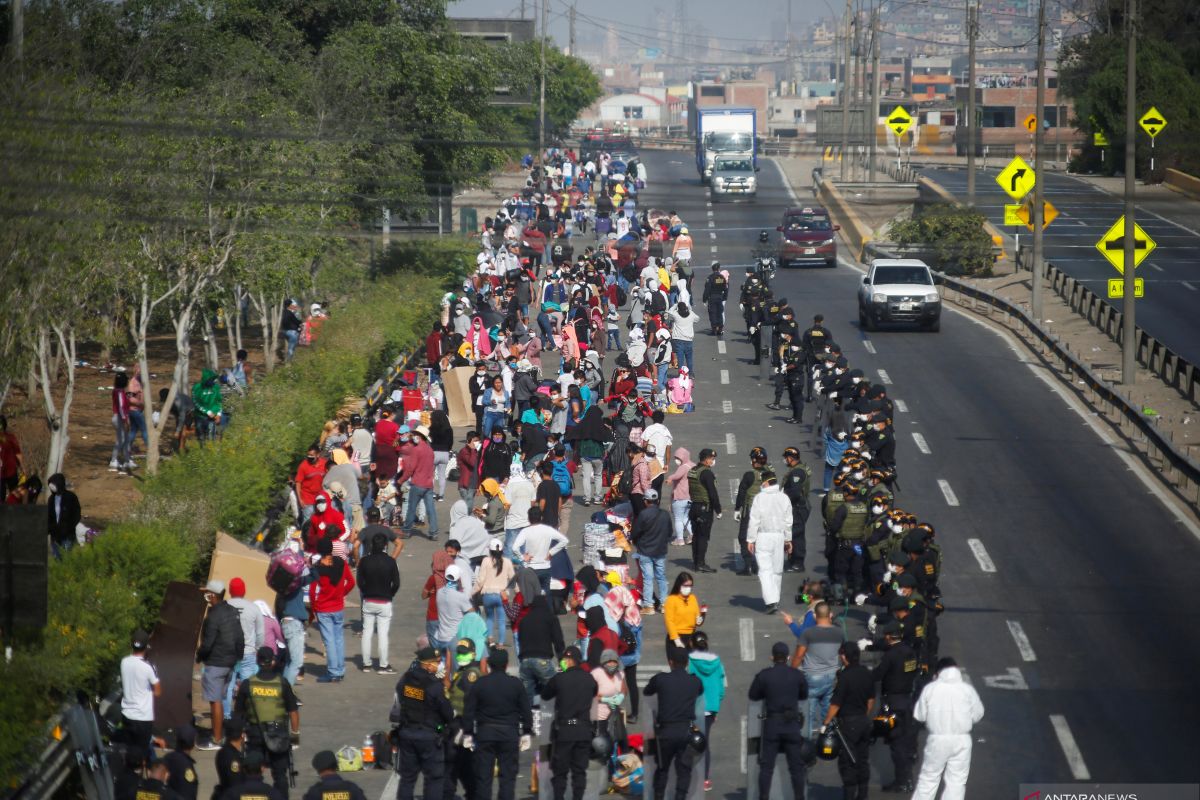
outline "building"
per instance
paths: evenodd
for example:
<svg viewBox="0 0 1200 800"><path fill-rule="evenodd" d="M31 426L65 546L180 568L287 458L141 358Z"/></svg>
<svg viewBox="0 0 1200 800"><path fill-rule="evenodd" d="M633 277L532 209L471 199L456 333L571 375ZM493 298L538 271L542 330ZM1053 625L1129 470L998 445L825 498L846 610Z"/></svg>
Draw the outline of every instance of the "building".
<svg viewBox="0 0 1200 800"><path fill-rule="evenodd" d="M533 41L535 34L534 20L498 18L450 18L449 22L461 37L480 40L490 45L495 45ZM530 92L514 93L501 81L491 102L494 105L528 105L534 101Z"/></svg>
<svg viewBox="0 0 1200 800"><path fill-rule="evenodd" d="M692 108L700 108L718 106L750 107L756 110L758 123L760 127L769 119L770 99L770 84L763 81L731 80L723 83L711 82L693 82L690 88L690 101ZM695 115L689 114L689 120Z"/></svg>
<svg viewBox="0 0 1200 800"><path fill-rule="evenodd" d="M664 89L661 97L639 92L635 93L621 93L605 97L581 115L581 121L593 126L599 125L610 128L619 127L638 130L655 129L662 127L666 124L666 111L667 101Z"/></svg>
<svg viewBox="0 0 1200 800"><path fill-rule="evenodd" d="M1047 145L1056 149L1059 160L1066 159L1071 148L1083 142L1083 134L1069 124L1075 109L1067 98L1058 98L1057 75L1048 70L1043 113L1037 115L1036 98L1037 86L1036 73L1023 74L1012 80L996 81L990 78L980 78L975 89L978 120L977 156L986 152L996 155L1023 154L1032 150L1033 135L1024 125L1030 115L1037 116L1045 131L1043 138ZM966 118L969 90L967 86L957 86L955 99L959 124L955 133L956 153L965 155L966 129L962 123Z"/></svg>

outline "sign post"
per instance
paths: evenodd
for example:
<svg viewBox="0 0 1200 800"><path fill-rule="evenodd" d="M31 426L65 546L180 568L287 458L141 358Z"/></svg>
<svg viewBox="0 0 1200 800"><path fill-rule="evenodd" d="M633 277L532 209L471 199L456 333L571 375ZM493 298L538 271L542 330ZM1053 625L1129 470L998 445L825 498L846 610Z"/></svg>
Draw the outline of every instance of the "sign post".
<svg viewBox="0 0 1200 800"><path fill-rule="evenodd" d="M1139 120L1139 124L1146 133L1150 136L1151 140L1150 171L1154 172L1154 146L1157 135L1166 127L1167 123L1166 119L1153 105Z"/></svg>

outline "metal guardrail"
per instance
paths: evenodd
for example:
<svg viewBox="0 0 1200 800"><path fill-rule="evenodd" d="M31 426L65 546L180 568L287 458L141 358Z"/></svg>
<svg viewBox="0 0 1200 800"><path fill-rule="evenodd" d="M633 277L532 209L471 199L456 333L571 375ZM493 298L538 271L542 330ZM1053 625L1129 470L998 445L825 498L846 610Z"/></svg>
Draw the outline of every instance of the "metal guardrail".
<svg viewBox="0 0 1200 800"><path fill-rule="evenodd" d="M69 706L54 722L54 726L61 731L61 736L51 741L41 754L37 767L30 772L22 783L10 791L0 793L7 800L51 800L59 796L63 786L77 769L91 774L95 777L102 773L100 759L107 757L97 749L99 742L76 742L66 721L70 714L94 715L95 719L104 720L107 725L115 724L120 716L119 691L114 691L104 698L95 710L76 704Z"/></svg>
<svg viewBox="0 0 1200 800"><path fill-rule="evenodd" d="M695 139L691 137L642 137L633 140L634 145L640 148L689 151L695 148ZM759 153L766 156L779 155L791 155L817 151L816 143L798 140L793 142L764 141Z"/></svg>
<svg viewBox="0 0 1200 800"><path fill-rule="evenodd" d="M365 395L367 412L371 413L388 397L387 388L397 377L411 366L419 351L414 349L403 352L394 360L385 376L379 379L367 389Z"/></svg>

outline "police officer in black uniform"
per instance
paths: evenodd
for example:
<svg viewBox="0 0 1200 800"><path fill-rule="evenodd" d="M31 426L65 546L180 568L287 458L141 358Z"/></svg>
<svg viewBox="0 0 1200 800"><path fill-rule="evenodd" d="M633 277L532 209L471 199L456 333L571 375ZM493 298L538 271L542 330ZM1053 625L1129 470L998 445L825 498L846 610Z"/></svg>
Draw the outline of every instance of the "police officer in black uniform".
<svg viewBox="0 0 1200 800"><path fill-rule="evenodd" d="M445 695L442 683L436 676L440 660L437 650L428 646L416 651L416 664L407 671L396 686L395 695L398 708L398 757L397 768L400 778L397 800L412 800L418 775L424 775L423 800L442 800L442 785L444 769L443 736L445 726L453 720L453 711Z"/></svg>
<svg viewBox="0 0 1200 800"><path fill-rule="evenodd" d="M787 759L795 800L803 800L806 774L804 753L803 716L798 707L799 702L807 699L808 687L802 672L788 666L789 646L782 642L776 642L771 649L772 666L759 672L753 680L749 690L749 700L762 701L762 731L759 756L758 796L766 800L769 796L777 754L782 751Z"/></svg>
<svg viewBox="0 0 1200 800"><path fill-rule="evenodd" d="M883 787L883 792L911 793L914 787L912 776L913 763L916 753L916 730L912 715L914 682L918 675L916 655L911 647L902 641L902 627L898 621L891 621L878 630L884 640L886 649L880 663L873 669L873 676L881 685L881 699L885 709L894 716L894 723L887 736L894 769L894 780Z"/></svg>
<svg viewBox="0 0 1200 800"><path fill-rule="evenodd" d="M838 767L843 786L843 800L867 800L870 786L869 755L872 711L875 697L875 682L871 671L859 663L861 651L857 642L847 641L842 644L839 653L842 666L837 675L829 709L821 727L821 733L836 719L844 745L838 757Z"/></svg>
<svg viewBox="0 0 1200 800"><path fill-rule="evenodd" d="M795 344L791 334L784 334L785 345L781 353L782 362L781 369L781 378L788 393L792 414L785 422L792 424L800 424L803 420L805 388L805 377L800 345Z"/></svg>
<svg viewBox="0 0 1200 800"><path fill-rule="evenodd" d="M702 295L702 300L707 306L712 336L718 336L723 335L725 326L725 306L728 296L729 288L728 281L721 271L721 264L715 260L712 264L712 271L705 282Z"/></svg>
<svg viewBox="0 0 1200 800"><path fill-rule="evenodd" d="M698 677L687 672L688 656L686 649L672 646L668 651L669 672L660 672L651 677L644 691L646 697L658 696L658 707L654 725L656 754L656 763L653 781L653 800L664 800L670 769L674 763L676 774L675 800L687 800L693 764L685 751L689 747L691 731L695 724L695 707L697 698L703 694L703 685Z"/></svg>
<svg viewBox="0 0 1200 800"><path fill-rule="evenodd" d="M220 800L224 793L241 783L244 777L243 769L244 759L244 720L238 716L227 721L224 728L225 742L217 753L215 761L218 779L218 783L213 790L211 800ZM258 759L260 774L262 758Z"/></svg>
<svg viewBox="0 0 1200 800"><path fill-rule="evenodd" d="M476 754L475 766L477 781L476 800L491 800L493 772L498 766L498 800L514 800L519 752L531 748L533 722L530 697L520 679L506 673L509 659L507 649L492 648L488 657L489 673L478 680L475 689L467 695L464 711L464 744Z"/></svg>
<svg viewBox="0 0 1200 800"><path fill-rule="evenodd" d="M199 786L195 762L191 755L195 745L197 731L191 724L185 723L176 729L176 748L163 758L167 766L169 776L167 782L168 787L177 793L184 800L197 800Z"/></svg>
<svg viewBox="0 0 1200 800"><path fill-rule="evenodd" d="M334 752L324 749L314 755L311 763L318 776L318 781L308 789L302 800L366 800L365 794L357 784L339 777L337 758Z"/></svg>
<svg viewBox="0 0 1200 800"><path fill-rule="evenodd" d="M148 765L145 777L138 781L136 788L133 794L129 796L129 800L181 800L180 796L166 785L169 771L165 760L156 758L151 760ZM124 797L117 800L125 800Z"/></svg>
<svg viewBox="0 0 1200 800"><path fill-rule="evenodd" d="M474 642L468 638L458 640L455 652L455 670L451 678L447 696L455 716L445 738L445 778L443 784L443 800L454 800L457 784L462 783L466 800L473 800L477 786L474 770L474 754L463 746L462 716L464 711L466 697L474 688L479 679L483 674L481 665L477 657Z"/></svg>
<svg viewBox="0 0 1200 800"><path fill-rule="evenodd" d="M598 685L590 673L584 668L582 655L578 647L570 646L565 649L562 659L564 670L554 675L540 693L543 700L555 700L552 739L551 769L554 800L565 800L568 773L571 779L574 800L582 800L585 791L587 762L591 753L592 728L590 716L593 701L598 692Z"/></svg>
<svg viewBox="0 0 1200 800"><path fill-rule="evenodd" d="M288 797L292 774L291 761L291 733L298 734L300 730L299 706L290 684L275 670L275 652L265 645L257 651L256 659L259 670L257 674L241 684L235 700L235 714L246 719L247 739L247 750L254 749L263 751L265 761L270 767L274 786L284 797Z"/></svg>
<svg viewBox="0 0 1200 800"><path fill-rule="evenodd" d="M273 787L267 785L263 779L264 756L261 750L249 750L240 762L239 780L224 791L218 800L263 800L284 800L284 795Z"/></svg>
<svg viewBox="0 0 1200 800"><path fill-rule="evenodd" d="M700 573L715 573L716 569L707 564L706 555L714 516L721 516L720 493L716 486L712 467L716 461L716 452L708 447L700 451L697 463L688 473L689 493L692 500L688 511L693 533L692 551L693 555L693 571Z"/></svg>
<svg viewBox="0 0 1200 800"><path fill-rule="evenodd" d="M823 315L818 314L813 317L813 324L801 334L801 347L805 358L806 396L808 402L813 402L812 369L818 362L824 351L825 344L833 339L828 329L823 326Z"/></svg>
<svg viewBox="0 0 1200 800"><path fill-rule="evenodd" d="M801 572L805 571L806 548L805 537L806 523L810 514L811 470L802 460L798 448L788 446L783 453L783 459L789 470L783 478L782 489L792 503L792 551L785 569L792 572Z"/></svg>

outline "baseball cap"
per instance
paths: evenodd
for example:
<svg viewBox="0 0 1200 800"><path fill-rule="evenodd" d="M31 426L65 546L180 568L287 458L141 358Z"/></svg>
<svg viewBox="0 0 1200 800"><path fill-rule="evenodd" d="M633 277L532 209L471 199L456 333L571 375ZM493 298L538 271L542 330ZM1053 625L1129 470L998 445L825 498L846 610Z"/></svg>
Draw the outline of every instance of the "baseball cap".
<svg viewBox="0 0 1200 800"><path fill-rule="evenodd" d="M504 547L504 542L498 538L493 538L489 544L489 551L494 552L499 552L503 551Z"/></svg>
<svg viewBox="0 0 1200 800"><path fill-rule="evenodd" d="M131 645L133 650L141 650L146 649L149 645L150 636L145 630L139 628L132 633L131 640Z"/></svg>
<svg viewBox="0 0 1200 800"><path fill-rule="evenodd" d="M651 487L646 490L644 494L644 499L648 501L655 501L659 499L659 494L657 490Z"/></svg>
<svg viewBox="0 0 1200 800"><path fill-rule="evenodd" d="M204 591L214 594L223 595L225 592L226 587L224 581L213 579L206 584Z"/></svg>
<svg viewBox="0 0 1200 800"><path fill-rule="evenodd" d="M567 647L563 652L563 659L570 659L578 663L582 661L582 654L580 650L577 646L572 645Z"/></svg>
<svg viewBox="0 0 1200 800"><path fill-rule="evenodd" d="M229 582L229 592L232 597L244 597L246 592L246 587L243 579L236 577Z"/></svg>
<svg viewBox="0 0 1200 800"><path fill-rule="evenodd" d="M449 565L445 571L445 577L447 581L457 581L461 580L461 569L456 565Z"/></svg>
<svg viewBox="0 0 1200 800"><path fill-rule="evenodd" d="M415 654L417 661L421 662L436 661L438 658L438 652L432 646L426 646L417 650Z"/></svg>

